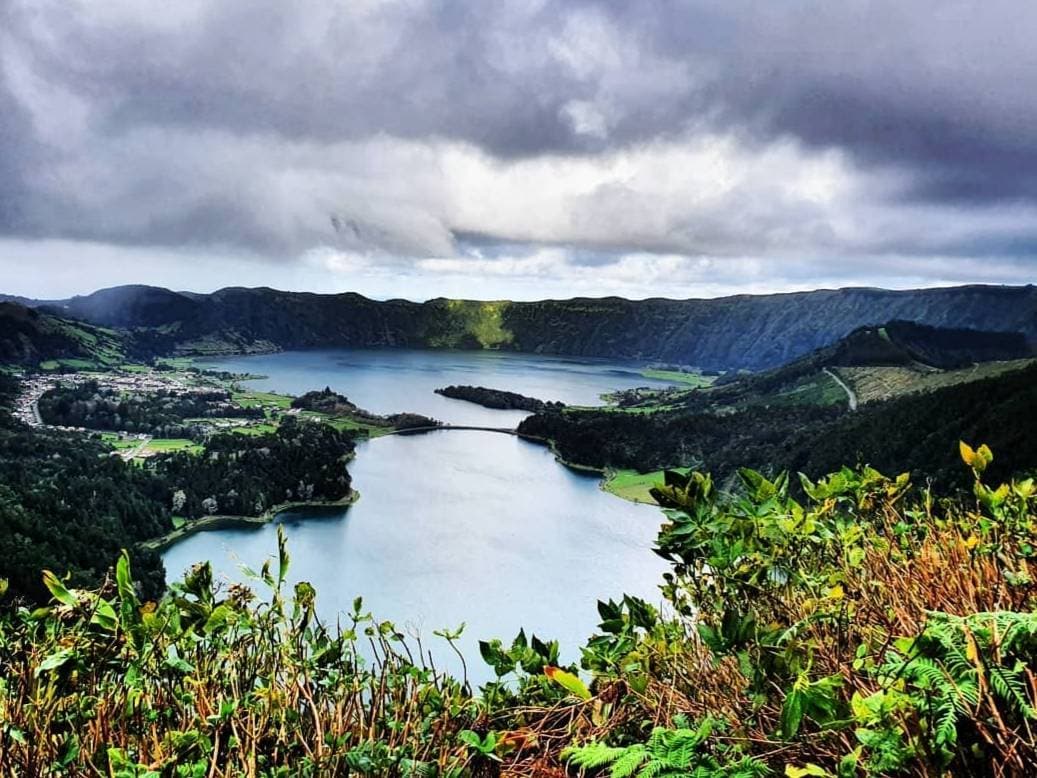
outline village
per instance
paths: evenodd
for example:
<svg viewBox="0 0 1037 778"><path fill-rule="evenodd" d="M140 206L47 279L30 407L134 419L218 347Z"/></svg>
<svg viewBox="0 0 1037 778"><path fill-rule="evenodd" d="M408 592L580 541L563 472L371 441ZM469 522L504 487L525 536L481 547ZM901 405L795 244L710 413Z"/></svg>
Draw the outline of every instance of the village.
<svg viewBox="0 0 1037 778"><path fill-rule="evenodd" d="M197 372L155 370L136 366L133 370L85 371L55 374L42 373L20 374L20 392L13 403L12 412L15 418L28 425L100 437L114 448L111 455L127 460L140 459L171 451L181 450L196 451L201 448L197 441L185 438L157 438L143 432L89 429L85 427L47 424L40 412L40 400L48 391L61 387L76 387L89 382L97 383L100 389L131 395L149 394L162 391L175 395L203 394L218 389L231 390L236 386L230 382ZM250 407L263 409L265 417L257 419L218 417L191 420L209 432L234 431L249 434L258 434L271 429L268 416L280 413L297 414L299 409L287 408L287 398L244 392L243 396Z"/></svg>

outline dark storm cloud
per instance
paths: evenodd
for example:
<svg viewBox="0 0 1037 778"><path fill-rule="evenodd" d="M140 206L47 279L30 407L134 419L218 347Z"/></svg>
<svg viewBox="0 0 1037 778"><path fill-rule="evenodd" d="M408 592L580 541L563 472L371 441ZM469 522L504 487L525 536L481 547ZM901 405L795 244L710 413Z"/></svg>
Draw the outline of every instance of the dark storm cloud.
<svg viewBox="0 0 1037 778"><path fill-rule="evenodd" d="M116 26L94 21L88 9L72 15L64 5L26 9L14 16L23 29L33 22L44 24L54 37L46 48L33 48L44 75L110 106L107 120L112 131L135 124L216 128L244 134L274 132L289 138L324 142L360 138L382 132L405 138L460 137L502 155L531 154L571 147L571 134L557 112L568 94L579 94L581 86L551 63L537 63L533 57L514 66L505 60L516 53L502 48L522 46L522 33L548 29L556 20L551 10L511 15L522 27L509 31L492 4L452 2L420 4L381 3L366 14L343 4L285 3L274 0L210 3L190 25L155 29L145 14Z"/></svg>
<svg viewBox="0 0 1037 778"><path fill-rule="evenodd" d="M642 17L649 38L671 57L691 56L714 74L694 105L710 109L715 121L744 128L765 138L786 133L812 145L845 149L863 164L891 164L907 168L916 179L908 194L918 198L967 202L1037 196L1037 93L1031 88L1037 75L1037 49L1032 42L1037 27L1037 5L1013 2L857 2L724 3L719 13L706 3L668 4L671 15ZM638 24L631 6L624 9L628 23Z"/></svg>
<svg viewBox="0 0 1037 778"><path fill-rule="evenodd" d="M3 140L0 144L0 232L13 232L19 228L24 200L27 194L22 182L24 159L31 147L31 136L17 104L4 88L0 80L0 136Z"/></svg>
<svg viewBox="0 0 1037 778"><path fill-rule="evenodd" d="M276 0L160 3L0 0L0 234L137 244L242 246L270 256L292 255L316 245L411 256L475 253L490 258L563 245L577 267L605 266L624 251L744 256L822 255L852 264L869 255L1028 256L1037 244L1037 46L1037 5L1000 2L742 2L546 0L539 2L283 2ZM700 202L695 186L665 187L687 161L646 166L662 183L658 193L628 183L620 173L558 202L571 215L556 222L522 203L511 176L507 224L467 204L448 186L470 167L448 167L441 145L456 144L478 155L484 176L535 160L585 160L606 168L622 153L666 155L707 135L730 140L717 179L738 161L790 143L799 155L736 180ZM803 166L830 151L839 155L830 186L785 186ZM573 178L595 178L583 168Z"/></svg>
<svg viewBox="0 0 1037 778"><path fill-rule="evenodd" d="M39 148L33 136L32 124L25 111L11 92L7 83L2 63L0 58L0 235L12 233L24 228L26 206L31 193L25 182L31 172L34 160L39 155ZM9 9L0 1L0 29L5 28L9 21Z"/></svg>

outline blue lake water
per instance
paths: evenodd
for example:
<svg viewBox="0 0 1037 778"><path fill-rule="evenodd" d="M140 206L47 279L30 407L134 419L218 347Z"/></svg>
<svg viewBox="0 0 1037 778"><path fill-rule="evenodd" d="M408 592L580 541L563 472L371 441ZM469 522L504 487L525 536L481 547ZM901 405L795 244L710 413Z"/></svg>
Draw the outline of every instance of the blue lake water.
<svg viewBox="0 0 1037 778"><path fill-rule="evenodd" d="M502 426L513 426L527 414L523 412L495 410L434 394L434 390L451 384L484 386L512 391L547 401L559 401L574 405L601 405L601 393L640 386L666 387L670 384L642 377L637 364L487 351L458 351L371 349L348 350L315 350L209 360L203 366L235 372L248 372L268 377L248 383L257 389L298 394L328 386L348 396L354 403L372 412L384 414L405 411L420 413L451 423Z"/></svg>
<svg viewBox="0 0 1037 778"><path fill-rule="evenodd" d="M578 660L578 646L595 630L597 600L629 593L657 602L663 562L650 551L662 516L654 507L627 503L601 491L596 477L576 473L558 464L548 449L505 434L471 431L441 431L417 435L385 437L361 444L349 470L362 499L350 508L282 514L293 562L291 579L311 581L317 589L319 614L333 621L360 594L376 616L422 636L440 664L458 669L446 646L431 631L467 623L462 643L472 678L484 682L490 674L479 658L476 641L493 637L511 639L519 629L562 642L563 658ZM525 414L490 410L434 395L432 389L452 382L485 385L573 403L593 404L600 393L619 387L650 384L632 366L473 352L324 351L212 360L215 368L268 375L255 386L294 394L328 385L372 411L416 410L453 423L511 426ZM225 580L242 580L239 564L257 567L276 551L276 526L208 531L185 539L163 554L169 577L178 576L195 561L208 558Z"/></svg>

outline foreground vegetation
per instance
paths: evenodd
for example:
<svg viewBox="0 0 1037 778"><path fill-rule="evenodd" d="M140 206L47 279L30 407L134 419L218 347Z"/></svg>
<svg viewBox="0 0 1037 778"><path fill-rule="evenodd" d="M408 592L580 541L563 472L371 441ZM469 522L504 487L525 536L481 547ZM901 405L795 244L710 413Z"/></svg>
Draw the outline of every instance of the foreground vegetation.
<svg viewBox="0 0 1037 778"><path fill-rule="evenodd" d="M289 560L282 534L278 557L254 575L256 590L215 585L209 565L200 564L156 603L142 600L125 555L98 591L72 589L50 572L43 577L54 600L49 608L10 607L0 618L0 775L91 774L125 776L280 775L543 775L678 776L1032 775L1037 769L1037 620L1033 574L1036 488L1031 478L988 487L982 480L994 457L986 446L960 448L974 481L972 497L947 499L869 468L843 469L817 481L801 479L802 501L789 496L789 479L743 470L736 491L720 492L707 475L670 473L653 493L666 515L656 550L673 564L663 583L664 610L631 597L599 604L600 630L582 649L582 667L558 668L558 644L521 634L509 644L487 640L480 649L498 679L473 693L465 678L450 678L432 668L426 646L405 639L393 625L372 620L359 601L334 629L317 620L313 587L286 584ZM438 632L444 651L458 633Z"/></svg>

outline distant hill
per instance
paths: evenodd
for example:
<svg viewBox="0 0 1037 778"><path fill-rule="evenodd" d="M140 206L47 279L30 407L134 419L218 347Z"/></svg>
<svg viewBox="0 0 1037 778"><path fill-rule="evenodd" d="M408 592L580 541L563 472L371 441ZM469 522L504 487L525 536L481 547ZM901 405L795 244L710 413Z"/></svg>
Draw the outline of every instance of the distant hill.
<svg viewBox="0 0 1037 778"><path fill-rule="evenodd" d="M117 333L82 322L65 320L12 302L0 302L0 362L27 365L36 365L46 360L61 359L85 360L104 363L120 361L124 354L124 343Z"/></svg>
<svg viewBox="0 0 1037 778"><path fill-rule="evenodd" d="M686 390L631 390L617 394L619 407L538 414L521 422L520 432L551 440L566 461L597 467L651 469L675 466L703 466L726 477L743 465L771 469L792 468L815 474L844 462L868 462L885 469L904 465L949 480L960 475L955 447L958 439L986 441L1002 451L998 466L1006 476L1018 469L1037 466L1037 450L1024 433L1037 399L1037 365L1031 345L1019 334L937 328L896 321L876 327L858 328L845 337L781 367L750 374L730 375L710 388Z"/></svg>
<svg viewBox="0 0 1037 778"><path fill-rule="evenodd" d="M1021 332L992 332L970 329L933 327L909 321L893 321L883 326L859 328L820 354L827 366L921 365L941 369L961 368L975 363L1021 359L1034 355L1034 347Z"/></svg>
<svg viewBox="0 0 1037 778"><path fill-rule="evenodd" d="M61 316L79 319L107 327L128 328L156 328L190 320L202 314L202 305L185 295L162 288L139 285L131 285L100 290L89 295L76 297L63 301L41 303L41 309Z"/></svg>
<svg viewBox="0 0 1037 778"><path fill-rule="evenodd" d="M230 287L208 295L176 292L155 287L135 286L102 290L90 295L44 304L48 311L94 323L134 330L136 344L154 353L213 353L327 347L495 348L540 353L641 360L693 365L707 369L764 369L776 367L828 345L862 327L876 327L892 320L906 320L933 327L967 328L986 332L1017 333L1032 341L1037 339L1037 288L978 286L899 291L860 288L698 300L657 299L634 301L619 298L555 300L535 302L486 302L437 299L421 303L399 300L375 301L353 293L328 295ZM910 353L932 360L933 355L912 344ZM907 332L901 345L914 343Z"/></svg>
<svg viewBox="0 0 1037 778"><path fill-rule="evenodd" d="M861 327L832 343L779 367L747 375L727 374L710 391L687 393L682 400L686 406L703 407L743 406L750 404L782 405L791 404L846 404L847 396L838 383L839 378L856 390L858 380L865 382L868 388L861 398L861 402L986 377L991 371L960 371L977 363L1020 361L1036 356L1034 346L1023 334L933 327L905 321L893 321L879 326Z"/></svg>

